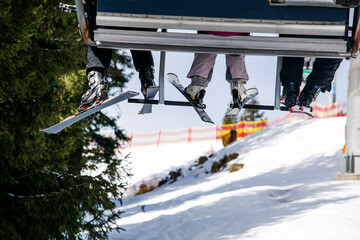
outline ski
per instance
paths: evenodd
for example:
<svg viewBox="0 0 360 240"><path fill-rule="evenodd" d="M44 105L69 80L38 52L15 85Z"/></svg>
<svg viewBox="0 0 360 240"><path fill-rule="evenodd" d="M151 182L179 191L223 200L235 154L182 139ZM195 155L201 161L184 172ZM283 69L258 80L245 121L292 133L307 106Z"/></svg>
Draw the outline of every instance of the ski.
<svg viewBox="0 0 360 240"><path fill-rule="evenodd" d="M244 105L256 96L258 95L258 90L255 88L251 88L246 91L246 97L245 99L240 105L237 103L232 104L231 109L226 113L226 117L238 116L238 115L242 109Z"/></svg>
<svg viewBox="0 0 360 240"><path fill-rule="evenodd" d="M77 12L76 5L72 5L66 4L60 2L59 7L62 11L62 12L71 13L75 13Z"/></svg>
<svg viewBox="0 0 360 240"><path fill-rule="evenodd" d="M147 89L147 93L145 99L146 100L153 100L158 92L160 88L157 86L152 86L154 87L150 87ZM152 104L146 103L144 103L140 111L138 112L139 116L141 114L145 114L152 113Z"/></svg>
<svg viewBox="0 0 360 240"><path fill-rule="evenodd" d="M299 105L294 105L293 107L289 108L288 108L290 112L291 113L300 114L304 114L312 118L314 118L314 116L312 112L312 107L301 106ZM279 102L284 105L285 106L286 106L285 102L286 101L282 100Z"/></svg>
<svg viewBox="0 0 360 240"><path fill-rule="evenodd" d="M92 107L89 108L81 112L75 113L74 115L70 116L59 123L48 128L44 129L39 130L46 133L55 134L74 123L99 111L117 103L123 101L127 99L135 96L139 94L139 93L131 91L126 91L117 96L112 97L105 100Z"/></svg>
<svg viewBox="0 0 360 240"><path fill-rule="evenodd" d="M314 118L314 116L312 112L312 107L300 106L299 106L301 113L302 113L312 118Z"/></svg>
<svg viewBox="0 0 360 240"><path fill-rule="evenodd" d="M172 73L168 73L167 76L167 80L177 89L178 89L191 105L197 113L201 119L202 121L215 124L214 123L208 115L203 108L198 107L195 101L194 101L186 95L185 90L185 89L178 79L177 75Z"/></svg>

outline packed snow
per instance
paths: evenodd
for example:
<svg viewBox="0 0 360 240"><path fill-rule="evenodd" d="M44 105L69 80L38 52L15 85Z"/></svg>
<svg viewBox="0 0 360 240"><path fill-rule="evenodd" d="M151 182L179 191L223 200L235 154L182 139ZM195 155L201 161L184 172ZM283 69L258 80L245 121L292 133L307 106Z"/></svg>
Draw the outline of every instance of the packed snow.
<svg viewBox="0 0 360 240"><path fill-rule="evenodd" d="M335 181L334 176L339 173L339 165L343 155L342 151L345 141L345 129L346 117L322 119L301 120L271 127L246 137L222 148L221 141L146 147L129 149L133 152L130 159L134 175L131 184L135 186L147 180L166 177L170 170L182 168L182 176L173 183L167 183L151 192L135 196L129 192L122 205L118 207L125 212L117 223L127 231L111 232L110 239L137 240L180 239L209 240L213 239L226 240L288 239L295 240L313 239L320 240L360 240L360 181ZM210 172L213 163L232 153L239 153L238 157L228 163L222 171L214 173ZM214 154L203 164L194 167L200 156ZM229 172L229 167L235 163L245 164L243 168L235 172Z"/></svg>

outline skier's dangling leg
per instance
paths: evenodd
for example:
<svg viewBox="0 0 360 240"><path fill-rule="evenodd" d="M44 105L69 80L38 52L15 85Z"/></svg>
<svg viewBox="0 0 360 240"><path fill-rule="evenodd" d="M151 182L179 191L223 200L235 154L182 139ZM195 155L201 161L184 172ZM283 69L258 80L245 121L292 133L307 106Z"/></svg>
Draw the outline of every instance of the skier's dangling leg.
<svg viewBox="0 0 360 240"><path fill-rule="evenodd" d="M203 99L205 95L206 91L205 90L208 85L210 81L210 80L207 79L200 76L194 76L192 77L191 78L191 82L185 89L185 93L201 107L205 107L203 103Z"/></svg>
<svg viewBox="0 0 360 240"><path fill-rule="evenodd" d="M299 98L299 105L303 108L309 108L311 109L310 105L316 99L320 92L321 87L315 84L306 84L304 88L301 92Z"/></svg>
<svg viewBox="0 0 360 240"><path fill-rule="evenodd" d="M244 85L245 85L249 78L246 68L245 63L245 55L230 54L226 54L225 59L226 57L226 80L230 83L230 87L231 95L233 100L233 104L231 108L235 107L237 108L242 106L245 101L246 97L246 90Z"/></svg>
<svg viewBox="0 0 360 240"><path fill-rule="evenodd" d="M205 108L205 105L203 103L203 99L205 95L206 91L205 90L211 80L214 66L217 54L202 53L195 53L193 62L190 70L187 77L191 79L191 83L185 88L185 93L193 100L195 100L199 107Z"/></svg>
<svg viewBox="0 0 360 240"><path fill-rule="evenodd" d="M141 91L145 98L146 98L148 88L156 85L154 81L154 70L153 66L149 66L139 69L139 77L141 84Z"/></svg>
<svg viewBox="0 0 360 240"><path fill-rule="evenodd" d="M284 100L286 107L291 111L289 112L293 112L296 109L293 109L297 104L300 88L299 84L295 82L290 82L286 84L284 84L282 93L282 97Z"/></svg>
<svg viewBox="0 0 360 240"><path fill-rule="evenodd" d="M230 84L230 88L231 94L233 101L233 106L231 107L240 107L245 100L246 96L246 90L244 85L246 84L247 80L248 79L230 79L232 80L228 80Z"/></svg>
<svg viewBox="0 0 360 240"><path fill-rule="evenodd" d="M81 104L78 109L79 112L83 111L107 99L108 97L107 93L108 89L108 84L103 73L100 69L94 69L96 70L91 70L88 74L89 85L90 89L82 96L81 100Z"/></svg>
<svg viewBox="0 0 360 240"><path fill-rule="evenodd" d="M154 65L153 57L151 51L135 50L131 50L131 54L132 56L135 69L139 72L139 77L141 84L141 91L145 98L146 98L147 92L147 88L153 86L155 86L154 77L154 73L155 71L153 67Z"/></svg>

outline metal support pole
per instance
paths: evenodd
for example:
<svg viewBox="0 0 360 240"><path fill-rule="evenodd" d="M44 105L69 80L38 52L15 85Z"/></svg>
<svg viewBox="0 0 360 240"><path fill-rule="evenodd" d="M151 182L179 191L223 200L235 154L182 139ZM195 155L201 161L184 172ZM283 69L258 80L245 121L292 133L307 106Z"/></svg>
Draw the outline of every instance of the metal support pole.
<svg viewBox="0 0 360 240"><path fill-rule="evenodd" d="M160 86L159 95L159 104L164 104L165 100L165 86L164 82L165 74L165 61L166 53L165 51L161 51L160 54L160 58L159 75L159 88ZM167 30L166 29L162 29L162 32L167 32Z"/></svg>
<svg viewBox="0 0 360 240"><path fill-rule="evenodd" d="M351 155L350 162L350 173L354 173L355 169L353 168L355 167L354 164L354 155Z"/></svg>
<svg viewBox="0 0 360 240"><path fill-rule="evenodd" d="M334 179L341 180L360 180L360 58L351 59L351 60L348 89L347 104L347 115L346 136L346 169L341 168L341 174L337 175ZM345 164L341 163L340 162L340 166L344 166Z"/></svg>
<svg viewBox="0 0 360 240"><path fill-rule="evenodd" d="M85 43L89 43L90 41L90 36L89 29L86 22L85 12L84 5L82 1L83 0L75 0L77 13L77 16L79 24L79 28L83 39Z"/></svg>
<svg viewBox="0 0 360 240"><path fill-rule="evenodd" d="M274 110L280 110L280 100L281 90L280 73L282 65L282 57L278 57L277 60L277 69L276 74L275 91L275 97L274 106Z"/></svg>
<svg viewBox="0 0 360 240"><path fill-rule="evenodd" d="M347 128L346 137L347 147L346 147L348 155L354 155L354 173L360 174L360 156L359 158L360 152L360 58L355 59L351 59L350 73L349 78L348 90L347 105Z"/></svg>
<svg viewBox="0 0 360 240"><path fill-rule="evenodd" d="M159 76L159 88L160 86L159 95L159 104L164 104L165 96L165 92L164 88L165 86L164 82L165 74L165 59L166 53L165 51L161 51L160 54L160 59Z"/></svg>

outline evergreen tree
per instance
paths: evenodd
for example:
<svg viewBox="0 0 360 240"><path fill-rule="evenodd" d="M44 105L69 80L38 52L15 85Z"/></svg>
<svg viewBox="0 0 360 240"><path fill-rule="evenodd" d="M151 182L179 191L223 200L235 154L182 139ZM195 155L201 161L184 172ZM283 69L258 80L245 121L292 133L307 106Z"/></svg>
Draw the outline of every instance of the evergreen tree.
<svg viewBox="0 0 360 240"><path fill-rule="evenodd" d="M249 109L245 108L241 110L241 114L240 117L234 116L227 117L225 113L225 115L223 119L223 124L232 124L243 121L259 121L265 119L264 116L265 112L261 112L257 109ZM251 102L247 103L252 105L256 105L259 103L258 102L255 98L249 101ZM229 108L225 111L227 112L231 109Z"/></svg>
<svg viewBox="0 0 360 240"><path fill-rule="evenodd" d="M264 119L264 112L261 112L257 109L243 109L239 119L239 121L259 121ZM257 105L258 103L258 101L254 98L250 100L248 104L251 105Z"/></svg>
<svg viewBox="0 0 360 240"><path fill-rule="evenodd" d="M102 113L98 113L75 124L56 135L48 135L40 132L39 128L49 126L72 114L79 104L82 95L88 88L85 73L86 57L86 47L78 35L76 15L61 13L58 8L58 2L43 0L2 0L0 4L0 83L0 216L0 239L80 239L84 233L91 239L104 239L110 229L122 229L115 224L121 213L117 202L121 203L122 192L124 188L123 178L129 174L122 162L115 154L115 149L119 148L120 141L126 141L123 131L116 126L115 119L110 119ZM122 70L131 66L129 57L114 54L110 77L111 85L122 87L129 77ZM99 133L101 127L110 127L114 133L114 138L106 138ZM96 175L90 175L90 170L98 170ZM102 162L106 168L96 169ZM64 1L72 5L74 1Z"/></svg>
<svg viewBox="0 0 360 240"><path fill-rule="evenodd" d="M230 124L237 123L238 121L238 117L236 116L226 116L226 114L230 109L231 111L230 107L228 107L225 113L225 115L222 122L224 124Z"/></svg>

